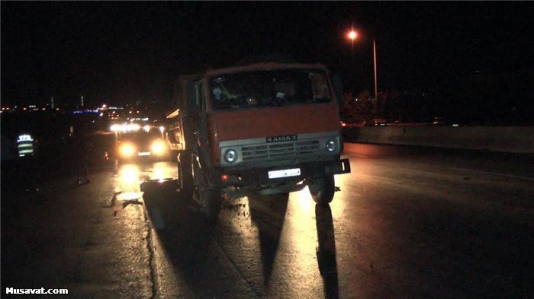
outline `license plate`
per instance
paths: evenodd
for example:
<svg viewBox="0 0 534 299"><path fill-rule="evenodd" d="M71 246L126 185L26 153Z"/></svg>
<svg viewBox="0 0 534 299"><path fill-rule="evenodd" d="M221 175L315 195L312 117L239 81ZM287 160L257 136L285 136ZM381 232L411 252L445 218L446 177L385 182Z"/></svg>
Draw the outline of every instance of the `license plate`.
<svg viewBox="0 0 534 299"><path fill-rule="evenodd" d="M300 168L295 168L293 169L277 170L269 171L268 174L269 179L285 177L289 177L298 176L302 173L301 172Z"/></svg>

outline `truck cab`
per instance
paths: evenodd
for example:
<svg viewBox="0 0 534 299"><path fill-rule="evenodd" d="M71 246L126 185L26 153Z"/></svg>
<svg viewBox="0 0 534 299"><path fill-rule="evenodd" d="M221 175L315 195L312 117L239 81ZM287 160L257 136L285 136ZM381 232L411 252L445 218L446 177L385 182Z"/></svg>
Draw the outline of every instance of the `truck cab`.
<svg viewBox="0 0 534 299"><path fill-rule="evenodd" d="M329 70L321 64L294 64L261 63L250 65L211 70L198 74L179 77L180 92L178 109L167 116L169 125L167 134L171 148L177 156L179 181L183 192L198 199L202 204L208 218L213 219L217 215L222 195L237 197L254 194L265 195L298 191L308 186L314 201L320 204L328 204L333 200L335 189L334 175L350 172L349 160L340 158L343 148L338 102Z"/></svg>

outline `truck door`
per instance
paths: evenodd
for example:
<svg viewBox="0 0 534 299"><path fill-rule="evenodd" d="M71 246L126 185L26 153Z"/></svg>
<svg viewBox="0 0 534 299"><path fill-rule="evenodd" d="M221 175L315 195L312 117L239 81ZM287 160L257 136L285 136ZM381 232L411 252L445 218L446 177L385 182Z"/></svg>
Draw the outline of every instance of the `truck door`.
<svg viewBox="0 0 534 299"><path fill-rule="evenodd" d="M196 83L196 103L198 106L198 116L196 120L197 122L197 140L199 147L199 153L201 160L202 167L211 167L212 164L210 160L211 154L210 156L209 137L207 115L207 101L205 89L205 81L201 80Z"/></svg>
<svg viewBox="0 0 534 299"><path fill-rule="evenodd" d="M182 118L183 127L186 149L190 151L194 151L196 147L196 137L195 130L196 132L195 120L197 116L198 111L196 103L196 93L195 86L194 82L189 81L185 85L185 89L183 95L182 102L183 100L182 107L183 107Z"/></svg>

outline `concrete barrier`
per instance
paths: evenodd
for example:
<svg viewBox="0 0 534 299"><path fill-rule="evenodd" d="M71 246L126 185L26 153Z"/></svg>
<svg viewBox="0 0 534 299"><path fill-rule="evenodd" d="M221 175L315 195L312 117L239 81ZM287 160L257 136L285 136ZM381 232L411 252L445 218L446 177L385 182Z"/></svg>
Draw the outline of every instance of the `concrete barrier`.
<svg viewBox="0 0 534 299"><path fill-rule="evenodd" d="M393 127L362 127L344 128L344 134L346 141L351 142L381 144L425 146L436 147L462 149L483 150L514 153L534 153L534 127L484 127L480 126L452 127L420 126L397 126Z"/></svg>

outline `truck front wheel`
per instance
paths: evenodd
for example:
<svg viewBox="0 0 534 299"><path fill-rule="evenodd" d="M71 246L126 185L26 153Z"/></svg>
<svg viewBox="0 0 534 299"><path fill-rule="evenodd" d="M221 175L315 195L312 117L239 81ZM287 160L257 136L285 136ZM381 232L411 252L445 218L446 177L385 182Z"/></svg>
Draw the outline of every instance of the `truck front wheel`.
<svg viewBox="0 0 534 299"><path fill-rule="evenodd" d="M193 163L193 171L194 175L193 177L196 186L194 194L194 200L198 202L201 206L204 216L208 222L214 222L218 217L222 199L221 185L217 184L215 179L216 175L212 169L202 169L198 163Z"/></svg>
<svg viewBox="0 0 534 299"><path fill-rule="evenodd" d="M220 210L221 202L221 189L217 187L211 186L199 186L197 190L199 199L203 209L203 213L205 217L208 222L215 222L218 216Z"/></svg>
<svg viewBox="0 0 534 299"><path fill-rule="evenodd" d="M312 196L313 200L318 204L329 204L333 199L335 191L335 186L334 175L324 177L308 179L308 187Z"/></svg>

